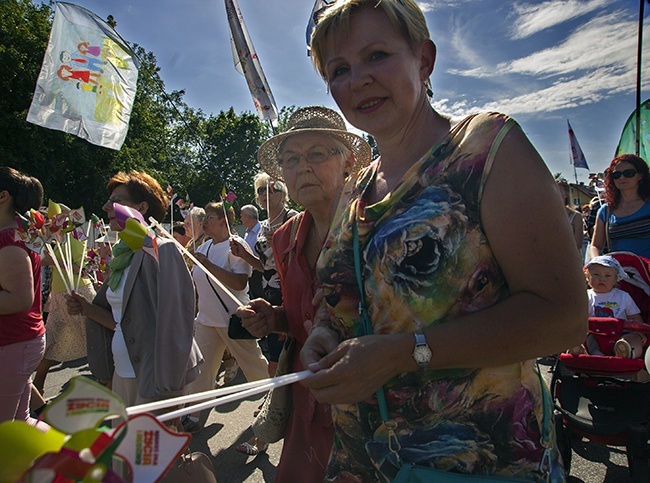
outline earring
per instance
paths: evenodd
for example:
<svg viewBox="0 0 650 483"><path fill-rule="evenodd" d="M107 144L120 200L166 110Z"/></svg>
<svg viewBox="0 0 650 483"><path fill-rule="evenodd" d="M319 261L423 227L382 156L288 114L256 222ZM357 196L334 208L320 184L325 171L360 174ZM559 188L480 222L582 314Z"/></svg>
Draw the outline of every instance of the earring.
<svg viewBox="0 0 650 483"><path fill-rule="evenodd" d="M428 78L424 83L425 89L426 87L426 92L428 97L431 98L433 97L433 92L431 86L430 80Z"/></svg>
<svg viewBox="0 0 650 483"><path fill-rule="evenodd" d="M348 178L350 175L351 174L347 171L345 171L344 174L344 178Z"/></svg>

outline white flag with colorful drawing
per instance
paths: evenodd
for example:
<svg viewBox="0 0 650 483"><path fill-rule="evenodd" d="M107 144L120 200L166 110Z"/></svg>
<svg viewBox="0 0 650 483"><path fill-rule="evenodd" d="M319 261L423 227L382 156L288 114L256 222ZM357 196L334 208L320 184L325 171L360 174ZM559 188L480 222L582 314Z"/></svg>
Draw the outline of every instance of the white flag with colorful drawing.
<svg viewBox="0 0 650 483"><path fill-rule="evenodd" d="M51 33L31 105L27 117L27 121L47 128L59 130L78 136L94 144L117 150L121 148L126 136L136 91L139 64L131 49L110 26L90 11L72 4L57 2Z"/></svg>
<svg viewBox="0 0 650 483"><path fill-rule="evenodd" d="M230 31L232 52L236 70L245 76L250 91L260 120L272 121L278 118L278 111L274 99L248 32L238 5L237 0L225 0L226 9Z"/></svg>

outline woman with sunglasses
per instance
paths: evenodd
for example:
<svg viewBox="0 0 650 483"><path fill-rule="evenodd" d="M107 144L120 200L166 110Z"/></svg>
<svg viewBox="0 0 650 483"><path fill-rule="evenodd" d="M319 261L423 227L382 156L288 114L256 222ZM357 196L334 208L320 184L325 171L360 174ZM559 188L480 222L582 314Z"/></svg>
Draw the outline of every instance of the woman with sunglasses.
<svg viewBox="0 0 650 483"><path fill-rule="evenodd" d="M605 198L606 204L599 208L589 251L592 258L606 252L627 251L650 259L650 172L647 164L641 157L631 154L623 154L614 158L605 172Z"/></svg>
<svg viewBox="0 0 650 483"><path fill-rule="evenodd" d="M230 241L231 252L245 261L255 270L262 273L262 294L251 293L251 298L262 298L271 304L278 306L282 306L282 294L272 246L273 233L290 218L299 213L295 210L288 208L287 203L289 198L286 185L280 181L272 179L268 174L263 172L256 175L253 182L258 206L267 211L268 218L260 222L261 226L254 247L254 254L247 250L243 244L234 239ZM274 377L285 337L277 333L269 333L264 337L266 345L266 354L269 360L268 367L269 376ZM268 443L260 440L255 436L247 441L236 446L237 451L250 455L256 455L268 449Z"/></svg>
<svg viewBox="0 0 650 483"><path fill-rule="evenodd" d="M288 195L286 186L280 181L272 179L267 173L259 173L253 178L257 204L263 209L267 211L268 218L260 222L261 227L258 233L253 253L245 249L243 245L235 240L231 240L231 250L234 255L242 258L257 271L262 272L262 294L252 294L252 298L263 298L273 305L282 305L282 296L279 276L277 272L272 247L273 233L290 218L299 212L287 207ZM278 338L278 334L269 334L266 338L269 355L269 372L271 377L275 374L278 358L284 342Z"/></svg>

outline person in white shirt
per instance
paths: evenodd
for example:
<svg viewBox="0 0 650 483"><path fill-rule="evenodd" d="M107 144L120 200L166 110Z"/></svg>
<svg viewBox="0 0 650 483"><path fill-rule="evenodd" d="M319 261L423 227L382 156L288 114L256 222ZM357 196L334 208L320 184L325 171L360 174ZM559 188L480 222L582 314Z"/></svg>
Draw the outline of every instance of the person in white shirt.
<svg viewBox="0 0 650 483"><path fill-rule="evenodd" d="M248 381L260 380L268 377L268 363L255 339L241 340L233 340L228 337L228 327L230 316L234 311L233 304L222 288L209 279L206 273L195 265L192 272L198 296L198 311L195 321L195 338L206 362L201 366L201 374L189 387L189 393L197 393L213 389L226 347L237 361ZM208 239L197 249L194 256L206 268L243 304L248 303L248 279L251 273L251 266L240 258L233 255L230 250L231 237L243 244L243 239L229 232L234 220L234 211L231 207L227 209L228 220L226 220L223 203L210 202L205 208L204 232ZM195 433L203 428L198 422L200 413L194 413L183 421L184 430Z"/></svg>

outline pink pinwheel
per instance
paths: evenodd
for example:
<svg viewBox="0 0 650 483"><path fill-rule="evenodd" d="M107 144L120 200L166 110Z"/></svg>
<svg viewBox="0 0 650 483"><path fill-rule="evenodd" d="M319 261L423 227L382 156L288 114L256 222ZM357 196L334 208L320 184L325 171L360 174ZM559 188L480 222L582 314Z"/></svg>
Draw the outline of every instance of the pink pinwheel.
<svg viewBox="0 0 650 483"><path fill-rule="evenodd" d="M152 230L148 227L142 216L138 211L118 203L114 203L115 218L121 229L118 235L120 239L126 243L132 251L142 250L158 262L158 249L155 235Z"/></svg>
<svg viewBox="0 0 650 483"><path fill-rule="evenodd" d="M130 207L117 203L113 203L113 207L115 215L115 218L121 231L125 229L126 222L129 218L133 218L140 222L142 225L146 226L147 224L144 218L140 212Z"/></svg>

